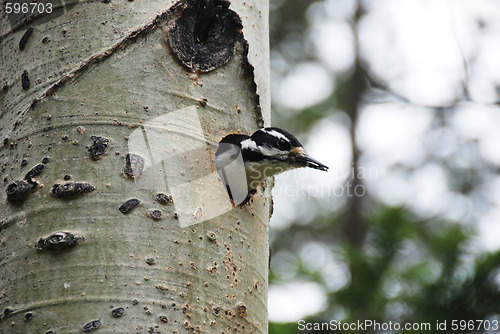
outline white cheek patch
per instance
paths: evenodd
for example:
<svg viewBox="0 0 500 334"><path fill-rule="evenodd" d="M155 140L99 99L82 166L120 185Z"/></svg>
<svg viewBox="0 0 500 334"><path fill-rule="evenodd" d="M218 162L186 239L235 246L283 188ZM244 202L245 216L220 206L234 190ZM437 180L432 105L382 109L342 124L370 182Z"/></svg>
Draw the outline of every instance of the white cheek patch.
<svg viewBox="0 0 500 334"><path fill-rule="evenodd" d="M288 151L283 151L273 147L263 146L259 146L259 149L261 153L265 156L274 157L280 159L282 156L284 160L288 154Z"/></svg>
<svg viewBox="0 0 500 334"><path fill-rule="evenodd" d="M256 151L258 150L257 145L253 140L249 138L241 142L241 148L244 149L248 149Z"/></svg>

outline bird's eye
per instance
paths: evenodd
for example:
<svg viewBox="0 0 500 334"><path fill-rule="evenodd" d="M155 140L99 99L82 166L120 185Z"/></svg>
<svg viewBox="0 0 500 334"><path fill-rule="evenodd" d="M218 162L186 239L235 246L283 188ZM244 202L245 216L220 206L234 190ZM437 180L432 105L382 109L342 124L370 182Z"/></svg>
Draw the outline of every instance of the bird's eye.
<svg viewBox="0 0 500 334"><path fill-rule="evenodd" d="M277 146L279 150L285 151L290 150L290 143L285 140L280 140L277 142Z"/></svg>

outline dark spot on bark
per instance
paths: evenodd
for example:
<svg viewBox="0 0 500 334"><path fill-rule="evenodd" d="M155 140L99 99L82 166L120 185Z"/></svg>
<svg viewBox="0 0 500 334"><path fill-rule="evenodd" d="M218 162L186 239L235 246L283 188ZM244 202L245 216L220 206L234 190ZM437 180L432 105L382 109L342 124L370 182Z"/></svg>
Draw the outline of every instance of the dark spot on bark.
<svg viewBox="0 0 500 334"><path fill-rule="evenodd" d="M145 159L140 156L136 154L130 153L128 153L125 158L125 166L123 172L125 176L131 179L134 179L139 177L142 173L144 169L145 163Z"/></svg>
<svg viewBox="0 0 500 334"><path fill-rule="evenodd" d="M151 327L149 328L147 333L150 334L158 334L162 332L158 329L160 327L157 325L153 326L155 327Z"/></svg>
<svg viewBox="0 0 500 334"><path fill-rule="evenodd" d="M76 129L79 133L79 134L83 135L86 131L86 129L82 126L77 126ZM92 135L91 138L93 137Z"/></svg>
<svg viewBox="0 0 500 334"><path fill-rule="evenodd" d="M24 314L24 320L27 321L31 320L34 316L35 315L31 312L28 312Z"/></svg>
<svg viewBox="0 0 500 334"><path fill-rule="evenodd" d="M51 39L47 36L46 36L42 39L42 43L45 44L49 42L50 40Z"/></svg>
<svg viewBox="0 0 500 334"><path fill-rule="evenodd" d="M23 90L27 90L30 88L31 82L30 76L28 70L24 70L22 74L21 79L22 88Z"/></svg>
<svg viewBox="0 0 500 334"><path fill-rule="evenodd" d="M215 307L213 310L213 314L216 315L218 315L220 313L221 309L220 307Z"/></svg>
<svg viewBox="0 0 500 334"><path fill-rule="evenodd" d="M85 332L89 332L98 329L101 325L101 323L100 318L99 320L95 320L88 323L83 327L83 331Z"/></svg>
<svg viewBox="0 0 500 334"><path fill-rule="evenodd" d="M177 213L173 213L175 214L173 215L174 219L178 220L178 214Z"/></svg>
<svg viewBox="0 0 500 334"><path fill-rule="evenodd" d="M207 98L201 98L199 101L199 102L202 107L206 107L208 101Z"/></svg>
<svg viewBox="0 0 500 334"><path fill-rule="evenodd" d="M27 196L35 191L38 187L39 183L35 181L19 180L15 180L8 185L6 192L8 201L14 203L19 203L25 200Z"/></svg>
<svg viewBox="0 0 500 334"><path fill-rule="evenodd" d="M85 238L76 234L69 232L59 231L52 234L45 238L43 237L38 240L36 244L36 249L40 251L47 250L61 250L70 248L76 246L80 242L85 241Z"/></svg>
<svg viewBox="0 0 500 334"><path fill-rule="evenodd" d="M0 322L8 316L13 313L13 310L11 308L7 307L8 308L5 308L3 312L0 315Z"/></svg>
<svg viewBox="0 0 500 334"><path fill-rule="evenodd" d="M50 158L49 157L45 157L42 159L42 163L45 164L47 164L49 162Z"/></svg>
<svg viewBox="0 0 500 334"><path fill-rule="evenodd" d="M106 153L110 146L110 142L109 139L103 137L97 136L91 136L92 142L91 146L88 148L88 152L89 158L95 161L99 159Z"/></svg>
<svg viewBox="0 0 500 334"><path fill-rule="evenodd" d="M241 34L242 26L241 20L237 13L229 9L230 2L226 0L187 0L181 14L173 24L168 34L168 37L171 48L183 65L195 71L208 72L217 68L225 64L233 57L236 42Z"/></svg>
<svg viewBox="0 0 500 334"><path fill-rule="evenodd" d="M209 240L213 242L216 240L216 234L214 232L210 231L208 231L207 234L208 241Z"/></svg>
<svg viewBox="0 0 500 334"><path fill-rule="evenodd" d="M28 163L29 162L25 159L24 158L21 162L21 167L25 167Z"/></svg>
<svg viewBox="0 0 500 334"><path fill-rule="evenodd" d="M140 204L140 200L138 199L130 199L125 202L119 207L119 211L125 214L127 214L128 213L138 205Z"/></svg>
<svg viewBox="0 0 500 334"><path fill-rule="evenodd" d="M43 163L39 163L32 168L26 173L24 178L29 182L32 181L32 178L37 176L41 174L45 169L45 165Z"/></svg>
<svg viewBox="0 0 500 334"><path fill-rule="evenodd" d="M56 334L55 330L50 330L46 332L44 333L46 334Z"/></svg>
<svg viewBox="0 0 500 334"><path fill-rule="evenodd" d="M4 317L10 314L11 312L12 314L12 310L9 308L5 308L2 314L3 318Z"/></svg>
<svg viewBox="0 0 500 334"><path fill-rule="evenodd" d="M246 315L247 310L246 306L242 303L241 302L237 304L237 311L240 317L242 317Z"/></svg>
<svg viewBox="0 0 500 334"><path fill-rule="evenodd" d="M62 178L66 181L67 181L71 179L71 176L70 175L66 175Z"/></svg>
<svg viewBox="0 0 500 334"><path fill-rule="evenodd" d="M59 185L59 183L53 185L51 190L50 195L56 198L71 198L91 192L97 189L89 183L75 182L67 182Z"/></svg>
<svg viewBox="0 0 500 334"><path fill-rule="evenodd" d="M132 305L137 305L139 303L137 299L135 299L132 301Z"/></svg>
<svg viewBox="0 0 500 334"><path fill-rule="evenodd" d="M153 258L147 258L146 261L147 264L150 265L155 265L156 263L155 259Z"/></svg>
<svg viewBox="0 0 500 334"><path fill-rule="evenodd" d="M32 34L34 30L34 28L33 27L29 27L25 32L20 40L19 44L19 48L22 52L24 50L27 42Z"/></svg>
<svg viewBox="0 0 500 334"><path fill-rule="evenodd" d="M120 317L125 313L125 309L121 307L117 308L116 308L111 311L111 315L116 318Z"/></svg>
<svg viewBox="0 0 500 334"><path fill-rule="evenodd" d="M162 204L168 204L173 203L173 199L171 195L167 195L162 193L160 193L155 196L157 197L155 197L158 202Z"/></svg>
<svg viewBox="0 0 500 334"><path fill-rule="evenodd" d="M149 214L153 219L158 220L162 218L162 214L161 210L156 209L153 209L149 210Z"/></svg>
<svg viewBox="0 0 500 334"><path fill-rule="evenodd" d="M168 323L168 319L167 316L163 315L160 315L159 318L160 321L166 323Z"/></svg>

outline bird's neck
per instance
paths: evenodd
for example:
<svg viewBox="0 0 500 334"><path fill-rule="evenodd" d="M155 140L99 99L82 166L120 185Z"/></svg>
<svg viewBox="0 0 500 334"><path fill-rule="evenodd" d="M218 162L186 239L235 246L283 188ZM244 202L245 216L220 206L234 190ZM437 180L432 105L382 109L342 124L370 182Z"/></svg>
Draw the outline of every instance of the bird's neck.
<svg viewBox="0 0 500 334"><path fill-rule="evenodd" d="M245 170L247 178L248 188L249 190L254 189L265 179L281 173L290 169L294 169L294 167L284 162L282 163L274 161L268 163L264 162L256 163L252 163L252 162L245 164Z"/></svg>

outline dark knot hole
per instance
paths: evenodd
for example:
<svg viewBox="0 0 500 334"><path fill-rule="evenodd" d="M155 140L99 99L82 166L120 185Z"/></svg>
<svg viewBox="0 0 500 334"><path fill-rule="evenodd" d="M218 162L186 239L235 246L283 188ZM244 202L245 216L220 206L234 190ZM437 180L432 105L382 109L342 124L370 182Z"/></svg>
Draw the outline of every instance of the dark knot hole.
<svg viewBox="0 0 500 334"><path fill-rule="evenodd" d="M215 5L215 0L206 0L200 6L198 10L198 14L196 20L193 33L195 38L195 41L199 44L203 44L207 41L219 24L219 14L222 9L220 5Z"/></svg>

